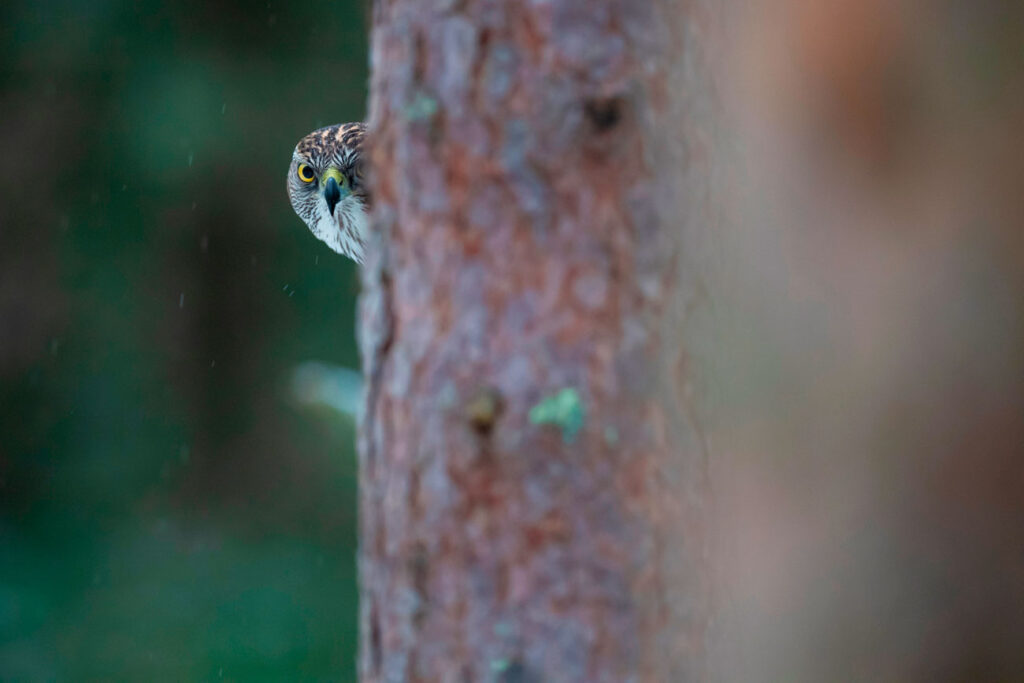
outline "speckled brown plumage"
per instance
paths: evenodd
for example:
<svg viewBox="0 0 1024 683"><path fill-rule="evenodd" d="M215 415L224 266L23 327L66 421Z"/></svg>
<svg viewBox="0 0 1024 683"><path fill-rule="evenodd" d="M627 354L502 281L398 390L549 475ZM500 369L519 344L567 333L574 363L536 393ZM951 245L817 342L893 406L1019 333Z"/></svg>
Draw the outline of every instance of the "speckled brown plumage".
<svg viewBox="0 0 1024 683"><path fill-rule="evenodd" d="M316 236L334 250L361 263L368 237L368 213L371 201L363 180L363 160L362 147L365 136L365 124L357 122L328 126L314 131L301 139L294 150L288 176L288 193L294 210ZM312 173L312 179L300 177L299 171L306 166ZM330 184L333 179L334 189Z"/></svg>
<svg viewBox="0 0 1024 683"><path fill-rule="evenodd" d="M357 154L361 155L363 141L365 137L365 124L357 122L328 126L317 130L304 137L298 144L295 151L303 156L308 157L315 155L327 156L334 153L339 147L353 150Z"/></svg>

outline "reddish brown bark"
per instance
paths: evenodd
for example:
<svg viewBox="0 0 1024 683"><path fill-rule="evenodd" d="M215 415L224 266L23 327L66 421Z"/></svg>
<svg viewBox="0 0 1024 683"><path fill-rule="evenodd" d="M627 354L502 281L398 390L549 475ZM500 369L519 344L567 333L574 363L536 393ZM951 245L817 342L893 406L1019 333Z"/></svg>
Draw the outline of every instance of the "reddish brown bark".
<svg viewBox="0 0 1024 683"><path fill-rule="evenodd" d="M705 524L706 454L688 402L680 310L698 289L683 257L706 227L704 159L698 106L686 122L675 115L687 87L687 106L701 102L700 26L695 11L666 0L473 0L427 3L416 0L379 0L375 9L372 60L371 142L377 225L384 239L364 270L363 351L370 384L361 431L362 681L684 681L704 678L708 603Z"/></svg>

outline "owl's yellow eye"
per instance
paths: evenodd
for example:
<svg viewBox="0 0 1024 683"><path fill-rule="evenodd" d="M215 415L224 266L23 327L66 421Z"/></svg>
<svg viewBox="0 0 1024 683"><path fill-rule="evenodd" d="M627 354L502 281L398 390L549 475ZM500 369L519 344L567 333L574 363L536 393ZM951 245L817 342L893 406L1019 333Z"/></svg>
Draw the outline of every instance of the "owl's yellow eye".
<svg viewBox="0 0 1024 683"><path fill-rule="evenodd" d="M298 165L297 173L298 177L305 183L309 183L315 181L315 174L310 166L303 164Z"/></svg>

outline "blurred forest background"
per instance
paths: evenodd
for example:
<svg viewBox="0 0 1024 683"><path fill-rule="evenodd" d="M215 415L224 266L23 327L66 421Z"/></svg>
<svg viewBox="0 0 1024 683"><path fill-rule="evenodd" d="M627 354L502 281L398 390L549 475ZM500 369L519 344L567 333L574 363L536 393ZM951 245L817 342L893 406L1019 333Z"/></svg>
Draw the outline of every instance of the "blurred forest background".
<svg viewBox="0 0 1024 683"><path fill-rule="evenodd" d="M1024 681L1024 191L1024 4L1016 0L777 0L737 3L719 42L727 68L719 71L725 114L722 151L727 200L706 320L713 340L700 351L714 369L713 483L722 531L718 550L724 681Z"/></svg>
<svg viewBox="0 0 1024 683"><path fill-rule="evenodd" d="M357 368L353 323L358 284L354 265L326 250L291 212L283 178L296 140L319 125L362 118L366 94L366 8L359 2L224 4L64 0L0 4L0 638L0 680L353 680L356 642L355 465L352 422L296 404L290 386L293 370L309 359ZM1024 8L1019 1L795 0L728 3L692 1L689 39L708 41L708 63L682 66L713 71L720 127L689 143L692 154L712 156L722 224L709 228L708 296L688 321L696 389L708 416L719 533L715 561L722 618L715 624L721 681L1024 681L1024 204Z"/></svg>
<svg viewBox="0 0 1024 683"><path fill-rule="evenodd" d="M356 638L355 533L355 465L352 424L334 415L313 413L292 401L289 382L295 365L313 359L359 368L353 329L358 280L354 266L318 243L290 209L284 183L292 149L301 136L319 126L363 117L366 95L366 7L361 2L261 3L55 1L0 4L0 416L0 680L353 680Z"/></svg>

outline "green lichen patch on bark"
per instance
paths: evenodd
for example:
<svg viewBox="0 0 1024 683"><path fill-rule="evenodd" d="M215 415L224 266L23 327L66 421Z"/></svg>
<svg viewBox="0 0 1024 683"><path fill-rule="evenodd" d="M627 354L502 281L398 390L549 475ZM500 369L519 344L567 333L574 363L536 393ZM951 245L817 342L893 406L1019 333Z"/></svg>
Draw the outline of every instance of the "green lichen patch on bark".
<svg viewBox="0 0 1024 683"><path fill-rule="evenodd" d="M572 388L565 388L554 394L546 397L533 406L529 413L529 421L535 425L555 425L561 429L563 440L566 444L574 442L586 419L586 407L578 391Z"/></svg>

